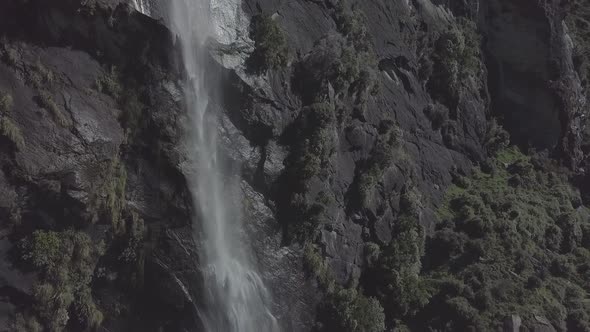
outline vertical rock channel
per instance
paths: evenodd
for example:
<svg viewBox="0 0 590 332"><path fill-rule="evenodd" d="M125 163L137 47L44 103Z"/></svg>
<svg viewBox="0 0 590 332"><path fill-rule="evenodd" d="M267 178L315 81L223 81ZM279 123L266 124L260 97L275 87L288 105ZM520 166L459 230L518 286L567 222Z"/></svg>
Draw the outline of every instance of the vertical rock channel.
<svg viewBox="0 0 590 332"><path fill-rule="evenodd" d="M184 82L185 98L189 122L185 143L189 152L190 166L185 168L189 170L187 176L197 213L195 219L200 221L196 236L202 245L201 256L204 284L203 304L197 309L207 331L279 331L278 323L269 310L270 295L257 270L249 243L242 226L241 209L241 199L235 199L239 181L229 172L225 171L217 142L218 118L217 109L210 103L208 97L217 87L208 85L212 80L207 77L205 69L207 58L206 42L216 28L212 25L210 0L170 0L170 20L181 46L186 78Z"/></svg>

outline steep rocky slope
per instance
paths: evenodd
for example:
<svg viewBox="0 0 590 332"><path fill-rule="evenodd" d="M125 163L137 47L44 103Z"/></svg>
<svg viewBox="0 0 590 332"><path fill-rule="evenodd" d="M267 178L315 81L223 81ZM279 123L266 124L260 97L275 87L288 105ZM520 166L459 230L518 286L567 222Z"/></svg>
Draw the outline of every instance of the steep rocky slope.
<svg viewBox="0 0 590 332"><path fill-rule="evenodd" d="M227 160L242 178L245 223L264 278L274 294L274 312L285 331L474 330L588 330L588 264L590 237L587 204L585 106L588 19L582 3L528 0L450 1L295 1L212 1L218 31L210 46L210 84L219 87L211 106L222 110L219 132ZM150 1L143 14L135 10L136 1L7 1L0 4L0 126L0 216L2 259L0 273L1 330L39 331L41 325L55 330L164 331L200 330L198 308L200 299L199 226L185 182L184 118L179 57L164 2Z"/></svg>
<svg viewBox="0 0 590 332"><path fill-rule="evenodd" d="M199 278L190 221L191 207L182 174L178 167L181 156L176 147L180 138L179 122L184 114L178 105L178 93L173 82L171 43L168 31L153 21L125 8L116 11L84 7L75 2L64 2L54 4L10 2L2 4L2 94L11 98L10 112L5 116L20 130L23 144L19 145L5 135L2 142L3 251L5 259L14 262L3 269L4 323L19 311L27 321L36 316L44 325L55 324L77 330L91 324L92 299L104 314L106 327L110 322L122 330L149 323L144 320L172 319L173 326L183 325L182 314L195 293ZM69 309L72 300L41 306L43 295L38 288L40 284L59 288L56 292L69 294L77 298L92 284L92 295L86 309ZM27 248L42 252L55 250L67 257L59 262L51 262L55 257L45 257L24 262L19 258ZM91 236L69 250L69 240L50 232L68 229ZM100 245L104 248L99 253L80 258L75 253ZM30 233L39 229L39 239L49 238L50 242L30 243ZM57 265L57 269L71 272L58 276L48 265ZM160 312L158 316L144 315L137 312ZM141 309L129 303L145 303Z"/></svg>

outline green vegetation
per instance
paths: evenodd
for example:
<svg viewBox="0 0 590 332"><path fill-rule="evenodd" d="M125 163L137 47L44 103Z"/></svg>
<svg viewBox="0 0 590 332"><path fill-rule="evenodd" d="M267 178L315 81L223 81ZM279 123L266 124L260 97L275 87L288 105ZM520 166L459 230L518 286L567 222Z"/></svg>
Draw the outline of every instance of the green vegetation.
<svg viewBox="0 0 590 332"><path fill-rule="evenodd" d="M316 329L319 331L350 331L367 332L371 331L380 332L385 328L383 308L375 298L365 296L359 290L352 288L343 288L335 284L333 278L327 265L316 247L308 243L305 248L304 257L305 268L315 277L322 289L326 291L327 295L320 305L318 319Z"/></svg>
<svg viewBox="0 0 590 332"><path fill-rule="evenodd" d="M541 157L524 155L516 147L506 148L502 142L493 158L466 178L457 177L454 185L450 187L438 212L440 221L432 235L424 239L421 227L416 223L420 199L413 189L402 192L401 207L402 213L395 225L392 242L382 247L372 244L367 246L367 276L363 284L367 295L375 296L385 308L387 327L410 327L420 330L493 330L501 326L504 317L515 314L520 315L526 327L537 317L546 317L558 330L590 331L589 311L590 287L590 224L580 215L581 201L578 192L571 187L563 172Z"/></svg>
<svg viewBox="0 0 590 332"><path fill-rule="evenodd" d="M39 92L38 101L39 105L49 111L55 122L62 126L67 126L69 122L58 106L55 102L52 95L46 90L42 90Z"/></svg>
<svg viewBox="0 0 590 332"><path fill-rule="evenodd" d="M366 18L362 12L356 9L350 10L344 2L340 2L336 9L334 17L338 30L346 39L347 43L342 49L342 53L336 61L331 78L336 90L342 92L346 92L354 95L356 99L357 107L364 107L370 93L375 93L378 87L377 83L376 74L377 61L370 42L370 37L365 26Z"/></svg>
<svg viewBox="0 0 590 332"><path fill-rule="evenodd" d="M54 80L54 76L53 72L49 69L47 69L41 62L39 58L33 66L34 71L39 74L43 83L47 84L51 84Z"/></svg>
<svg viewBox="0 0 590 332"><path fill-rule="evenodd" d="M17 332L42 332L43 330L41 325L34 316L26 315L20 313L16 315L11 323L11 330Z"/></svg>
<svg viewBox="0 0 590 332"><path fill-rule="evenodd" d="M254 51L248 59L246 63L249 70L258 74L265 72L270 69L278 69L287 65L288 57L288 50L285 38L281 29L278 24L271 16L265 15L259 15L252 18L250 36L255 42L255 47Z"/></svg>
<svg viewBox="0 0 590 332"><path fill-rule="evenodd" d="M505 130L493 119L490 123L487 130L485 144L486 148L490 154L496 154L500 151L504 150L508 147L510 142L510 138L508 132Z"/></svg>
<svg viewBox="0 0 590 332"><path fill-rule="evenodd" d="M26 73L27 81L29 85L36 89L41 89L45 86L53 84L54 78L54 74L51 70L46 67L41 63L40 59L36 59L38 60L32 65L26 67Z"/></svg>
<svg viewBox="0 0 590 332"><path fill-rule="evenodd" d="M103 245L93 243L87 234L78 231L68 230L62 232L46 231L37 230L28 238L21 242L22 257L24 261L40 272L39 280L33 289L34 310L35 314L44 325L51 331L61 331L69 324L73 324L81 330L89 328L97 328L102 323L103 315L97 307L92 298L90 286L97 258L103 255L104 251ZM16 317L16 325L23 327L34 327L38 325L34 320Z"/></svg>
<svg viewBox="0 0 590 332"><path fill-rule="evenodd" d="M432 127L435 130L441 129L447 122L449 118L449 112L447 108L443 105L438 103L433 103L435 104L430 104L425 108L424 112L427 117L431 121Z"/></svg>
<svg viewBox="0 0 590 332"><path fill-rule="evenodd" d="M430 297L430 288L426 281L420 277L421 267L421 259L424 253L424 231L417 221L420 209L420 196L415 189L407 186L402 193L400 201L401 213L394 227L392 240L387 244L381 247L371 243L366 249L368 278L365 283L368 294L374 295L378 298L385 309L388 325L395 325L393 322L399 319L412 316L427 303Z"/></svg>
<svg viewBox="0 0 590 332"><path fill-rule="evenodd" d="M130 221L127 225L125 246L120 255L119 256L119 260L123 262L128 263L138 262L140 259L141 251L143 244L145 228L144 221L136 213L132 213Z"/></svg>
<svg viewBox="0 0 590 332"><path fill-rule="evenodd" d="M541 163L522 154L515 148L508 148L498 152L496 157L490 162L488 174L477 168L469 179L451 187L439 212L442 222L428 244L428 276L437 281L435 298L444 309L454 311L454 316L445 317L456 328L465 328L469 326L490 328L499 322L503 316L516 312L526 320L538 315L547 317L555 327L563 328L569 324L587 325L589 321L569 316L580 311L587 311L589 275L583 271L588 271L588 249L582 246L582 221L576 209L580 202L579 194L572 189L563 175L543 168ZM580 301L568 299L561 293L570 289L575 292ZM431 317L431 323L435 325L444 318L440 315ZM458 288L444 289L449 281L457 284ZM445 282L441 285L439 276L444 276Z"/></svg>
<svg viewBox="0 0 590 332"><path fill-rule="evenodd" d="M322 289L326 290L330 292L334 290L335 286L334 282L333 277L329 268L325 263L323 258L318 248L310 243L307 243L304 248L304 257L303 255L305 269L316 279Z"/></svg>
<svg viewBox="0 0 590 332"><path fill-rule="evenodd" d="M112 224L114 233L119 235L125 233L125 224L122 215L123 210L125 206L125 194L127 179L127 173L123 164L118 159L112 161L108 167L101 191L106 197L103 203L103 208L106 217Z"/></svg>
<svg viewBox="0 0 590 332"><path fill-rule="evenodd" d="M12 110L13 104L13 100L11 94L0 93L0 135L6 138L11 141L18 150L24 148L25 144L20 128L16 126L13 122L8 116Z"/></svg>
<svg viewBox="0 0 590 332"><path fill-rule="evenodd" d="M361 205L365 207L369 205L371 198L371 194L376 186L382 178L385 170L392 165L397 151L399 156L400 143L403 137L402 131L391 121L382 121L379 128L379 136L372 150L370 159L366 162L368 163L359 176L358 183L358 191Z"/></svg>
<svg viewBox="0 0 590 332"><path fill-rule="evenodd" d="M13 99L11 95L6 93L0 93L0 115L4 116L8 114L12 111L13 105Z"/></svg>
<svg viewBox="0 0 590 332"><path fill-rule="evenodd" d="M105 71L101 77L97 78L95 82L95 86L98 91L109 95L117 100L121 97L123 90L122 84L120 82L120 75L118 70L114 65L110 69Z"/></svg>
<svg viewBox="0 0 590 332"><path fill-rule="evenodd" d="M432 57L434 62L432 70L432 75L429 80L428 84L435 98L447 106L454 104L459 97L461 83L467 78L471 76L476 76L480 69L480 38L476 29L475 23L466 19L459 19L456 26L452 27L438 37Z"/></svg>
<svg viewBox="0 0 590 332"><path fill-rule="evenodd" d="M112 97L118 104L122 111L120 115L119 120L126 133L128 139L134 143L138 143L138 137L146 125L146 120L142 113L145 106L141 103L138 93L136 89L138 84L132 80L128 80L123 83L121 79L124 77L115 66L111 66L110 69L104 71L102 75L95 80L95 87L97 91L104 93Z"/></svg>
<svg viewBox="0 0 590 332"><path fill-rule="evenodd" d="M303 180L309 179L314 176L320 175L321 171L326 168L330 158L334 151L333 125L335 121L335 116L333 106L325 102L313 104L305 109L306 115L303 137L297 149L296 157L294 162L299 174Z"/></svg>
<svg viewBox="0 0 590 332"><path fill-rule="evenodd" d="M333 198L324 192L320 193L312 199L307 198L308 194L308 182L315 177L323 179L328 178L330 161L335 149L335 137L333 125L335 121L334 107L326 102L320 102L305 108L299 121L300 131L296 134L298 138L288 159L286 175L291 183L289 191L282 200L287 226L286 235L288 239L297 238L302 241L310 236L323 219L326 208Z"/></svg>
<svg viewBox="0 0 590 332"><path fill-rule="evenodd" d="M123 111L119 119L122 125L126 130L126 133L133 138L139 135L141 129L145 128L145 120L142 115L144 105L140 101L136 92L130 89L127 89L120 98L119 103L122 107Z"/></svg>
<svg viewBox="0 0 590 332"><path fill-rule="evenodd" d="M135 213L132 212L126 215L124 226L126 227L124 233L118 234L115 247L115 254L118 260L118 264L122 273L119 279L120 284L131 290L140 290L144 281L144 252L145 230L144 221Z"/></svg>
<svg viewBox="0 0 590 332"><path fill-rule="evenodd" d="M11 141L18 150L24 149L25 143L24 139L21 131L8 117L4 116L0 120L0 135L5 137Z"/></svg>
<svg viewBox="0 0 590 332"><path fill-rule="evenodd" d="M309 185L313 180L325 183L330 182L331 168L330 163L336 148L335 135L351 112L351 108L344 105L353 103L352 111L362 114L369 94L376 92L376 62L364 23L365 19L360 11L350 9L344 5L339 6L332 14L342 37L338 41L328 40L327 45L319 43L316 47L335 48L341 52L340 57L320 60L329 62L323 72L311 74L319 79L311 85L318 88L308 89L302 88L301 92L310 104L304 108L294 126L293 141L285 175L281 182L287 187L279 200L279 218L285 226L285 236L287 241L295 239L305 242L315 231L317 227L328 219L330 207L334 199L329 191L322 191L316 195L309 192ZM388 158L393 151L384 151L395 144L392 138L394 130L388 127L383 134L383 139L375 149L376 166L373 173L381 173L387 160L379 160ZM336 93L334 101L327 102L328 81ZM373 178L381 175L372 174ZM368 177L365 182L372 180Z"/></svg>
<svg viewBox="0 0 590 332"><path fill-rule="evenodd" d="M383 309L379 303L375 298L369 298L361 294L355 289L340 289L329 294L319 308L320 318L318 331L339 331L362 332L381 332L385 330L385 326Z"/></svg>
<svg viewBox="0 0 590 332"><path fill-rule="evenodd" d="M12 66L16 66L19 56L18 51L11 45L6 37L2 37L0 40L0 55L2 59L7 65Z"/></svg>

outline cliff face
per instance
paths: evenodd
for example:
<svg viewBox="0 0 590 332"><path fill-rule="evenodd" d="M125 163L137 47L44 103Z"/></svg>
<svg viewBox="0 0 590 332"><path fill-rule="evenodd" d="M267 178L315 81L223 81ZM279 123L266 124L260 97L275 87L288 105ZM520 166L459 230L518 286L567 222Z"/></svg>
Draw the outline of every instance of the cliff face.
<svg viewBox="0 0 590 332"><path fill-rule="evenodd" d="M501 218L517 220L512 211L529 221L532 209L551 209L528 202L492 220L485 217L505 208L466 200L459 204L475 211L456 213L453 201L462 189L479 198L506 199L497 193L545 190L544 179L527 186L529 167L542 179L549 173L585 179L585 80L580 68L585 59L576 55L585 29L565 24L567 9L560 1L377 1L245 1L212 1L218 32L210 43L210 84L221 87L211 102L222 111L219 131L224 155L242 177L245 223L263 275L274 296L274 312L286 331L416 329L488 329L499 326L511 331L521 324L532 330L577 330L577 309L564 304L567 298L531 304L532 309L500 291L519 287L528 270L501 277L489 272L507 267L494 263L499 245L472 235L472 220L499 224ZM110 331L200 330L197 308L202 294L196 235L199 229L185 181L183 134L185 127L179 56L164 4L157 1L136 2L63 0L54 2L10 0L0 5L0 86L2 130L0 141L0 214L1 222L0 329L36 330L37 324L74 331L101 326ZM568 189L556 211L575 214L576 224L554 222L561 214L540 215L548 230L557 223L564 239L572 228L574 248L559 242L559 251L532 235L541 231L514 227L519 236L531 235L542 250L508 255L532 257L517 261L537 272L538 261L576 260L588 250L588 215L577 189L559 176L550 179ZM546 149L554 160L536 163L527 156L505 158L508 138L495 119L510 133L511 143L529 152ZM436 245L452 243L471 253L489 250L474 261L454 253L438 266ZM573 278L548 274L547 283L567 282L582 286L587 275L578 264ZM489 289L471 284L476 266L495 278ZM73 299L47 304L46 292L87 296L82 304ZM493 178L505 176L493 190L481 181L483 172ZM488 238L502 238L501 226L487 228ZM494 305L477 307L487 290ZM56 248L64 257L35 256ZM280 37L262 40L277 25ZM94 249L79 257L83 243ZM440 234L458 234L451 242ZM458 222L453 231L447 230L448 222ZM536 287L553 295L553 287ZM547 317L557 306L561 314Z"/></svg>
<svg viewBox="0 0 590 332"><path fill-rule="evenodd" d="M6 134L2 139L2 186L3 250L6 266L1 277L4 301L3 330L18 311L28 318L38 298L34 285L55 282L51 271L31 271L31 267L12 257L22 255L21 248L35 229L45 232L73 229L90 235L91 247L104 242L106 253L88 258L94 301L115 329L127 330L132 327L150 326L167 315L174 329L194 322L180 314L193 299L200 278L191 225L191 203L179 165L183 157L177 148L181 136L180 125L184 112L179 105L180 98L173 68L173 48L168 31L156 22L122 6L117 10L85 7L75 2L63 2L52 4L33 2L7 2L2 5L3 56L1 86L2 93L13 101L5 116L20 130L23 144L18 144ZM68 327L74 330L89 326L89 319L81 317L82 327L76 325L72 310ZM72 255L60 268L67 269L77 261ZM60 248L61 255L68 256L68 250ZM159 312L158 317L141 313ZM55 314L47 307L45 315ZM89 280L74 288L90 284ZM52 319L45 317L44 325Z"/></svg>

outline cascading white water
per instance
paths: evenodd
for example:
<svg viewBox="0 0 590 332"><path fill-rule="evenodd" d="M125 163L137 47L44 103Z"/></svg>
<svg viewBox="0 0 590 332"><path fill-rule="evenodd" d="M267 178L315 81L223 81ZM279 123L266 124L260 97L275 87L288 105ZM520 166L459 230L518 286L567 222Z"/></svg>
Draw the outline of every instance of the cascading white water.
<svg viewBox="0 0 590 332"><path fill-rule="evenodd" d="M186 143L189 153L191 174L187 174L195 205L199 210L202 229L200 241L203 245L201 256L204 281L204 306L199 309L199 314L207 331L227 332L231 331L260 332L279 330L277 322L269 310L270 295L257 271L241 225L241 202L232 202L230 191L236 186L230 175L224 173L219 156L217 141L218 120L216 112L209 102L209 92L216 87L207 86L208 81L204 70L207 57L206 42L214 28L210 20L211 0L170 0L170 20L181 44L182 54L187 78L185 84L185 96L190 122Z"/></svg>
<svg viewBox="0 0 590 332"><path fill-rule="evenodd" d="M150 11L151 11L149 0L133 0L133 4L136 10L140 12L145 15L150 15Z"/></svg>

